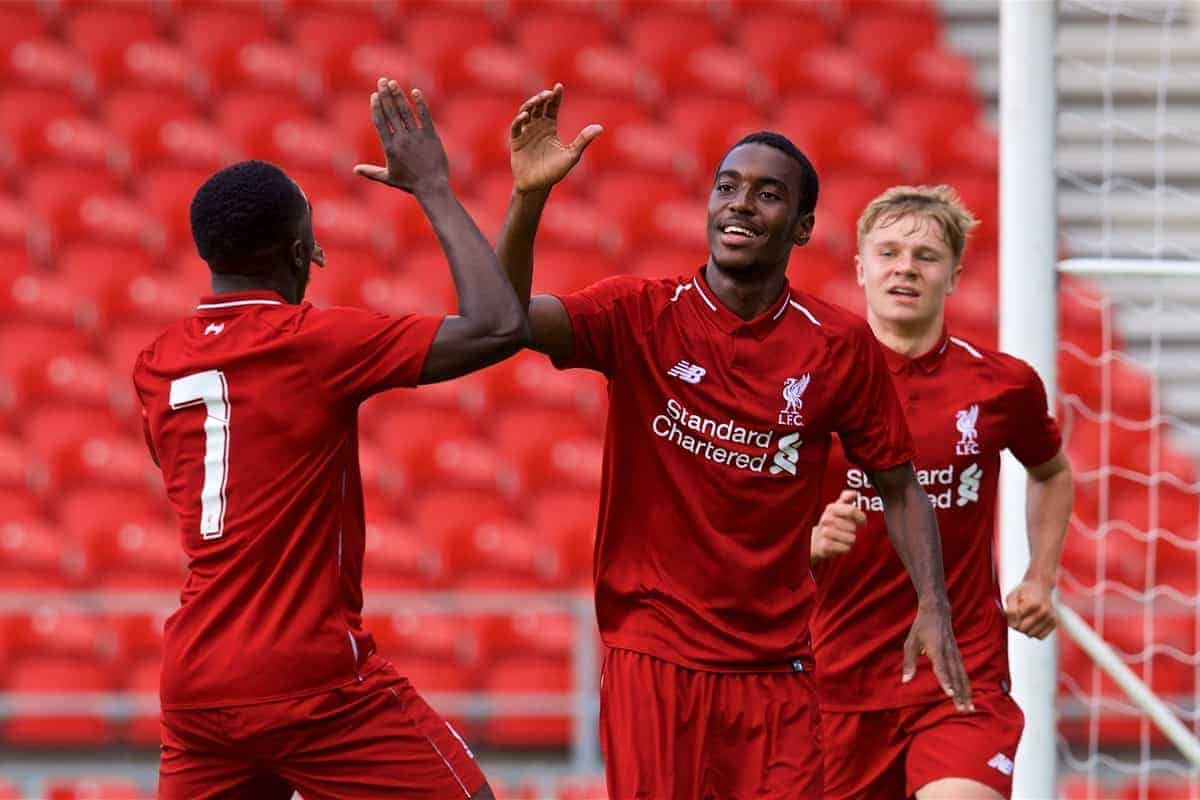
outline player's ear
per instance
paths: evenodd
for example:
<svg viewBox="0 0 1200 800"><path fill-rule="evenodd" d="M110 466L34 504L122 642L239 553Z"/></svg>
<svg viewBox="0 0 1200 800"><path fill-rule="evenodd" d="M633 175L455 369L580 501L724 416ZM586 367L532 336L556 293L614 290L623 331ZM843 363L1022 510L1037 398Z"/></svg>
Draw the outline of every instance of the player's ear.
<svg viewBox="0 0 1200 800"><path fill-rule="evenodd" d="M955 263L952 268L947 283L946 295L952 294L956 288L962 272L963 268L961 263Z"/></svg>
<svg viewBox="0 0 1200 800"><path fill-rule="evenodd" d="M860 255L856 252L854 259L857 285L861 287L865 287L865 277L863 264Z"/></svg>
<svg viewBox="0 0 1200 800"><path fill-rule="evenodd" d="M792 239L795 245L800 246L807 244L811 237L815 223L815 215L812 213L807 213L799 216L793 227L792 234Z"/></svg>

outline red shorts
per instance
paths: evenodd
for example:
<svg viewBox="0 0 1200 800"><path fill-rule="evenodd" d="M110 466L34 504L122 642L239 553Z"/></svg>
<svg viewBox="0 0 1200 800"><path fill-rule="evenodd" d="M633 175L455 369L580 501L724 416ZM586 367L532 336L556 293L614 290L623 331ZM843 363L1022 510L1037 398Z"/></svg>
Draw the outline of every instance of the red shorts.
<svg viewBox="0 0 1200 800"><path fill-rule="evenodd" d="M769 797L778 800L819 800L822 786L819 714L812 675L805 673L718 673L692 670L636 652L613 649L606 656L601 683L600 729L605 756L609 797L624 800L683 798L690 800L730 800L734 798Z"/></svg>
<svg viewBox="0 0 1200 800"><path fill-rule="evenodd" d="M289 800L296 789L307 800L342 800L348 798L421 798L425 800L461 800L472 797L486 782L470 751L455 731L423 701L413 687L389 664L358 682L317 695L250 705L210 709L166 711L162 712L162 745L158 800Z"/></svg>
<svg viewBox="0 0 1200 800"><path fill-rule="evenodd" d="M911 797L922 787L941 778L966 778L986 785L1007 798L1011 795L1013 763L1025 720L1019 706L1005 692L976 690L973 694L975 712L959 714L949 700L924 705L872 711L847 712L823 710L825 797L829 800L893 800L900 797Z"/></svg>

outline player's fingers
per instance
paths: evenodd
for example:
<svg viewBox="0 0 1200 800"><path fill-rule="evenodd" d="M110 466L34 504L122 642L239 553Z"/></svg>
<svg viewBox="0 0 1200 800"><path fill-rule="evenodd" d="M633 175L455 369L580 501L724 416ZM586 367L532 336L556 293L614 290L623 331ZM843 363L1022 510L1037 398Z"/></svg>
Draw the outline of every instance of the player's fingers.
<svg viewBox="0 0 1200 800"><path fill-rule="evenodd" d="M956 705L960 711L973 711L974 709L969 679L959 651L952 639L948 639L944 654L944 658L947 664L953 690L953 694Z"/></svg>
<svg viewBox="0 0 1200 800"><path fill-rule="evenodd" d="M837 500L837 503L843 505L856 505L858 500L858 492L853 490L843 490L840 494Z"/></svg>
<svg viewBox="0 0 1200 800"><path fill-rule="evenodd" d="M395 98L390 89L390 82L384 78L380 78L377 93L383 114L391 130L397 132L404 130L405 126L398 110Z"/></svg>
<svg viewBox="0 0 1200 800"><path fill-rule="evenodd" d="M436 134L436 130L433 119L423 92L420 89L414 88L411 93L412 100L414 105L422 127L425 131L432 134Z"/></svg>
<svg viewBox="0 0 1200 800"><path fill-rule="evenodd" d="M532 118L537 119L545 116L546 104L551 94L548 89L539 92L533 105L530 110Z"/></svg>
<svg viewBox="0 0 1200 800"><path fill-rule="evenodd" d="M847 522L853 525L856 518L860 513L857 507L853 505L845 504L840 500L828 508L833 517Z"/></svg>
<svg viewBox="0 0 1200 800"><path fill-rule="evenodd" d="M569 146L569 148L576 156L581 155L588 145L602 134L604 129L601 125L595 124L591 124L582 129Z"/></svg>
<svg viewBox="0 0 1200 800"><path fill-rule="evenodd" d="M354 173L367 179L383 183L387 183L387 172L386 168L367 164L359 164L354 167Z"/></svg>
<svg viewBox="0 0 1200 800"><path fill-rule="evenodd" d="M510 128L510 137L514 139L518 138L524 130L525 125L530 121L529 111L521 111L514 119Z"/></svg>
<svg viewBox="0 0 1200 800"><path fill-rule="evenodd" d="M552 90L547 102L545 110L545 116L552 119L556 119L562 102L563 94L563 85L560 83L556 83Z"/></svg>
<svg viewBox="0 0 1200 800"><path fill-rule="evenodd" d="M848 546L853 545L856 540L856 535L853 529L842 528L831 526L827 526L822 531L823 537L827 540Z"/></svg>
<svg viewBox="0 0 1200 800"><path fill-rule="evenodd" d="M1006 619L1009 626L1015 628L1019 625L1021 617L1021 594L1019 588L1010 593L1006 599L1005 610Z"/></svg>
<svg viewBox="0 0 1200 800"><path fill-rule="evenodd" d="M410 130L417 130L418 126L411 109L405 96L405 93L397 81L389 81L389 89L395 101L397 110L405 127Z"/></svg>
<svg viewBox="0 0 1200 800"><path fill-rule="evenodd" d="M1036 638L1040 639L1044 639L1052 633L1053 633L1057 626L1057 621L1055 617L1051 616L1049 619L1044 620L1035 633Z"/></svg>

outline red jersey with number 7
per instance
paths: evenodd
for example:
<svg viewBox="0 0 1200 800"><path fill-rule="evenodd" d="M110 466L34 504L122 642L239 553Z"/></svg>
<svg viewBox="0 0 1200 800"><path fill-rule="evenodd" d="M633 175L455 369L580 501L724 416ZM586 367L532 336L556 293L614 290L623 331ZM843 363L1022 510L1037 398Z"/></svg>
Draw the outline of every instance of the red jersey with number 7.
<svg viewBox="0 0 1200 800"><path fill-rule="evenodd" d="M361 619L364 516L358 456L358 404L380 390L415 385L442 318L416 315L392 317L360 310L287 304L274 292L251 292L202 298L195 316L174 323L138 357L132 378L143 409L147 439L161 467L168 498L178 516L189 569L179 607L166 622L160 693L163 709L218 707L295 697L327 690L359 679L383 664Z"/></svg>
<svg viewBox="0 0 1200 800"><path fill-rule="evenodd" d="M1048 413L1045 387L1032 367L1015 357L978 347L945 334L930 352L914 360L882 347L919 451L914 465L937 515L954 632L972 687L1008 690L1007 629L994 562L994 526L1001 451L1007 449L1027 467L1042 465L1058 453L1062 440L1056 422ZM888 540L881 499L851 454L836 446L830 459L826 501L832 501L845 489L855 490L867 519L849 553L816 564L817 601L812 620L819 698L823 709L846 711L885 709L947 700L926 657L921 658L913 681L901 685L903 646L916 613L917 597L901 561Z"/></svg>

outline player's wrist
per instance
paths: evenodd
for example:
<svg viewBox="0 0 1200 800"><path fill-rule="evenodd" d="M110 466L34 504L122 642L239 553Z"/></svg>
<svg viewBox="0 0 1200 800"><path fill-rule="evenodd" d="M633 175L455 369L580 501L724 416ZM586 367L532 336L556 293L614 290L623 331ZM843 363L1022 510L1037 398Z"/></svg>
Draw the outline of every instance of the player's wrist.
<svg viewBox="0 0 1200 800"><path fill-rule="evenodd" d="M917 611L918 615L929 614L949 617L950 613L950 604L948 598L944 592L931 592L918 597L918 607Z"/></svg>

